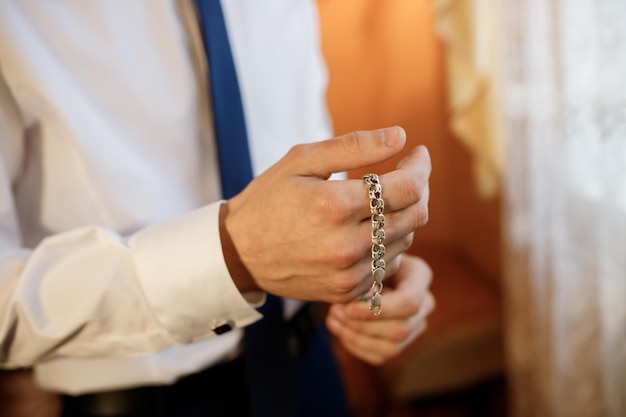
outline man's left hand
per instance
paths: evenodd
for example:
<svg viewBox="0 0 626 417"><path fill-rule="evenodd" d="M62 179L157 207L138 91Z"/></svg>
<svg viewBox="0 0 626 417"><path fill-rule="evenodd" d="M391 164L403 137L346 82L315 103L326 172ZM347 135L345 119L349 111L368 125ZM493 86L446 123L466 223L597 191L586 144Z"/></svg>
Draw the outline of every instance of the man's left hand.
<svg viewBox="0 0 626 417"><path fill-rule="evenodd" d="M379 365L398 354L427 328L426 318L435 308L435 300L429 289L432 278L432 270L422 259L406 254L402 256L399 268L395 275L386 278L384 282L382 312L380 316L374 318L369 309L369 301L356 301L346 304L332 304L325 322L329 330L351 354L373 365Z"/></svg>

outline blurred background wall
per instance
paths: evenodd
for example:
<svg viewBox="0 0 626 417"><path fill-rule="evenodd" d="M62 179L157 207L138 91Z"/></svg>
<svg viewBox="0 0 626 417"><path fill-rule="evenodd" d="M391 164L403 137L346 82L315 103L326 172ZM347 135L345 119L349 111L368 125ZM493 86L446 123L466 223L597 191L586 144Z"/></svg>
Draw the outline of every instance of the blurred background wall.
<svg viewBox="0 0 626 417"><path fill-rule="evenodd" d="M319 0L323 45L330 76L328 99L336 133L398 125L407 130L407 146L402 154L382 164L349 174L357 179L367 171L383 173L395 168L397 162L414 146L424 143L429 149L433 167L430 185L429 224L417 232L411 252L426 259L434 270L433 290L439 304L429 321L429 329L398 359L377 370L351 359L338 347L355 410L359 416L390 415L503 415L504 392L500 291L501 256L499 194L480 198L473 173L471 152L451 130L443 44L436 28L434 2L427 0L355 0L347 1Z"/></svg>
<svg viewBox="0 0 626 417"><path fill-rule="evenodd" d="M499 202L497 196L486 200L478 197L471 170L469 152L450 132L442 44L436 32L433 5L431 0L359 0L343 1L319 0L324 50L330 74L328 98L336 133L340 134L355 130L400 125L407 131L407 151L417 144L425 144L429 148L433 164L429 225L416 236L417 244L454 246L468 254L495 280L499 275L500 250L499 239ZM402 155L377 168L382 173L393 168Z"/></svg>
<svg viewBox="0 0 626 417"><path fill-rule="evenodd" d="M625 2L612 0L349 0L319 0L325 54L330 72L329 102L337 133L399 124L407 130L408 149L417 144L428 145L433 163L429 224L417 232L411 252L427 259L434 271L433 291L437 299L437 309L429 318L429 328L399 357L376 369L353 360L337 346L353 405L358 416L537 416L598 417L626 415L626 129L626 49ZM394 169L396 159L369 169L379 173ZM365 171L350 173L357 178Z"/></svg>

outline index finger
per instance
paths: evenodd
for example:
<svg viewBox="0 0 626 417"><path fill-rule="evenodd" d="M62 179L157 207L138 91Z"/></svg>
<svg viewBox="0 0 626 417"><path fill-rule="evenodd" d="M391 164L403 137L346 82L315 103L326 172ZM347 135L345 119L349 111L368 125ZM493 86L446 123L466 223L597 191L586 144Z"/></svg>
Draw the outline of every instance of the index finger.
<svg viewBox="0 0 626 417"><path fill-rule="evenodd" d="M330 139L318 142L297 145L290 150L286 157L284 166L289 170L291 175L312 176L326 179L333 173L351 170L382 162L388 159L402 150L406 141L406 134L402 128L397 126L369 131L356 131Z"/></svg>

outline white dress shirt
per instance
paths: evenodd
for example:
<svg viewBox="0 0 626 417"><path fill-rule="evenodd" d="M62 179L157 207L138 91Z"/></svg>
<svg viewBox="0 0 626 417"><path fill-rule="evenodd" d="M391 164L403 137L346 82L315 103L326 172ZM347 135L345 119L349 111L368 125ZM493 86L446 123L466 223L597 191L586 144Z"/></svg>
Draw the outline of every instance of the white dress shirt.
<svg viewBox="0 0 626 417"><path fill-rule="evenodd" d="M192 4L185 0L85 1L9 0L0 2L0 150L0 367L34 366L39 384L48 389L74 394L142 385L166 383L236 355L242 327L261 318L250 298L239 293L226 268L221 249L218 226L220 187L207 92L206 65ZM320 51L316 4L313 0L229 0L222 3L242 91L254 171L259 174L285 154L294 143L330 138L331 132L325 101L326 71ZM211 328L220 320L231 320L237 329L216 337Z"/></svg>

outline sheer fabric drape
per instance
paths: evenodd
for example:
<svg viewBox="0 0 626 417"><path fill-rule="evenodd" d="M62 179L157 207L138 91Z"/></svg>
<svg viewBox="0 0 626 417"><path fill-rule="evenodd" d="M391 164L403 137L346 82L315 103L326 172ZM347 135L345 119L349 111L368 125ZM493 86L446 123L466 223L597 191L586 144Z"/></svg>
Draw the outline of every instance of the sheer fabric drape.
<svg viewBox="0 0 626 417"><path fill-rule="evenodd" d="M506 327L513 416L626 416L626 24L626 2L622 0L505 0L502 4L502 70L503 116L507 153L504 172L504 201L506 256L505 278L507 320Z"/></svg>
<svg viewBox="0 0 626 417"><path fill-rule="evenodd" d="M503 159L499 116L498 95L498 82L500 62L497 58L497 47L499 38L497 34L500 0L433 0L433 8L436 18L438 34L444 46L447 86L447 100L450 127L456 136L472 154L472 167L476 190L481 197L489 198L494 196L498 191Z"/></svg>

